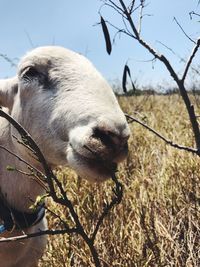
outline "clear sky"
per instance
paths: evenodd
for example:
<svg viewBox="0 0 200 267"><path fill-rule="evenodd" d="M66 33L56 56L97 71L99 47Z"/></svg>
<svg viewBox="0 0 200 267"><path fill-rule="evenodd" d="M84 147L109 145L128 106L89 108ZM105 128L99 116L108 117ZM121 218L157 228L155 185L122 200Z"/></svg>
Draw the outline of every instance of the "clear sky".
<svg viewBox="0 0 200 267"><path fill-rule="evenodd" d="M134 40L122 35L116 38L111 57L106 53L104 40L100 25L95 25L100 21L99 12L100 6L102 16L116 26L122 27L121 16L109 7L102 7L102 1L98 0L36 0L32 1L24 0L0 0L0 53L16 61L28 51L35 47L45 45L58 45L66 47L86 55L110 82L121 79L124 65L127 60L132 73L133 80L136 80L140 85L159 84L165 84L165 88L172 82L164 67L157 62L144 62L152 59L152 56L139 46ZM144 16L142 28L142 37L160 52L165 54L171 60L172 64L179 73L183 70L183 63L179 57L187 59L194 45L182 32L173 19L175 16L188 35L195 39L200 36L200 17L195 17L191 21L189 15L190 11L200 12L200 6L198 6L198 0L148 0L144 13L152 16ZM0 78L8 77L15 74L16 69L1 56L0 59ZM175 55L158 42L161 42L172 49ZM109 27L111 36L114 36L115 30ZM196 64L200 61L200 50L195 62ZM135 13L135 21L138 16ZM131 1L124 1L128 3Z"/></svg>

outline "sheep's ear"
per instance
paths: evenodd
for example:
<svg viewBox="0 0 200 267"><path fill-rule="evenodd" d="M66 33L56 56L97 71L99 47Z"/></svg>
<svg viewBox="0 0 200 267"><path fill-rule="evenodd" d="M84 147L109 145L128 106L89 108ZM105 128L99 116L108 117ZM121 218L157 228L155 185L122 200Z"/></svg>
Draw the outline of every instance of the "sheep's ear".
<svg viewBox="0 0 200 267"><path fill-rule="evenodd" d="M14 98L18 90L18 82L17 77L13 77L15 78L5 79L0 80L0 106L6 107L10 109L12 108L14 100Z"/></svg>

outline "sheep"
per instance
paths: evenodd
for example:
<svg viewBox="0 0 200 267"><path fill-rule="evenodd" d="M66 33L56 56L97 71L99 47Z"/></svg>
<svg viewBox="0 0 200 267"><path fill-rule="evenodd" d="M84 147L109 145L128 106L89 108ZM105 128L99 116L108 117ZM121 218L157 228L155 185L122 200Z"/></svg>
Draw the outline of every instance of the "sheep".
<svg viewBox="0 0 200 267"><path fill-rule="evenodd" d="M31 134L43 153L50 167L54 168L58 166L68 166L75 170L79 175L93 182L101 182L107 179L110 175L109 169L103 167L102 163L96 159L96 154L106 162L110 162L110 166L114 166L125 158L128 150L127 141L130 135L130 131L124 115L111 88L89 60L77 53L58 46L37 47L26 54L21 60L18 66L17 75L12 78L0 80L0 105ZM0 151L0 206L4 204L4 208L14 209L20 214L31 214L30 206L37 196L44 193L40 185L21 173L7 171L6 166L10 165L22 170L26 168L25 164L5 151ZM1 267L36 267L42 255L46 245L46 237L39 237L26 240L22 243L18 242L0 244L0 251ZM20 138L19 133L4 118L0 118L0 144L12 151L41 171L42 167L32 156L25 146L16 141L16 137ZM42 216L40 221L23 229L14 228L10 231L4 231L0 237L9 237L19 235L23 232L33 233L47 228L46 218ZM0 217L0 223L2 220L2 213Z"/></svg>

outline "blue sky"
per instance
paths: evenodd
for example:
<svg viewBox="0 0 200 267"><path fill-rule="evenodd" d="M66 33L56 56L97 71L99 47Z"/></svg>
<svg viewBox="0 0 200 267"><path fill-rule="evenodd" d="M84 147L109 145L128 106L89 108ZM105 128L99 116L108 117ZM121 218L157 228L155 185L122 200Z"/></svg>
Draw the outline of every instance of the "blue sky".
<svg viewBox="0 0 200 267"><path fill-rule="evenodd" d="M122 27L121 17L108 7L102 7L102 1L98 0L36 0L32 1L22 0L15 1L11 0L0 0L0 53L12 59L19 58L27 52L35 47L45 45L60 45L71 49L86 55L110 82L121 79L124 65L127 60L132 73L132 77L141 85L148 85L152 84L161 85L167 88L169 85L173 84L170 77L163 66L157 62L144 62L152 59L152 56L139 46L134 40L122 35L117 37L110 57L106 52L105 45L100 25L96 25L100 20L98 12L101 6L101 15L115 25ZM165 54L170 60L175 69L180 73L184 66L179 57L187 59L191 51L194 44L185 37L173 19L175 16L184 29L191 37L195 39L200 36L200 24L197 16L191 21L189 15L190 11L200 12L200 7L197 0L147 0L148 4L144 13L152 16L145 16L143 20L142 31L142 37L160 52ZM0 57L0 78L8 77L15 74L15 68L2 57ZM158 42L163 43L174 50L175 55ZM114 36L115 30L109 27L111 36ZM196 65L200 60L200 51L196 58ZM135 20L138 18L135 13Z"/></svg>

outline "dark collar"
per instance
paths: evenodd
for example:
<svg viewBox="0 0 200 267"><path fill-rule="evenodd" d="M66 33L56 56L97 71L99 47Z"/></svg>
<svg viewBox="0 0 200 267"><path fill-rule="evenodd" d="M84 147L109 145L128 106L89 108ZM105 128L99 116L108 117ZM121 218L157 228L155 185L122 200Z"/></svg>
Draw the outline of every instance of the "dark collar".
<svg viewBox="0 0 200 267"><path fill-rule="evenodd" d="M44 204L42 205L37 206L37 208L31 213L26 212L22 212L14 208L9 207L5 202L1 195L0 196L0 218L3 222L0 226L0 233L6 231L19 230L23 230L37 224L38 223L44 218L45 213L45 209Z"/></svg>

